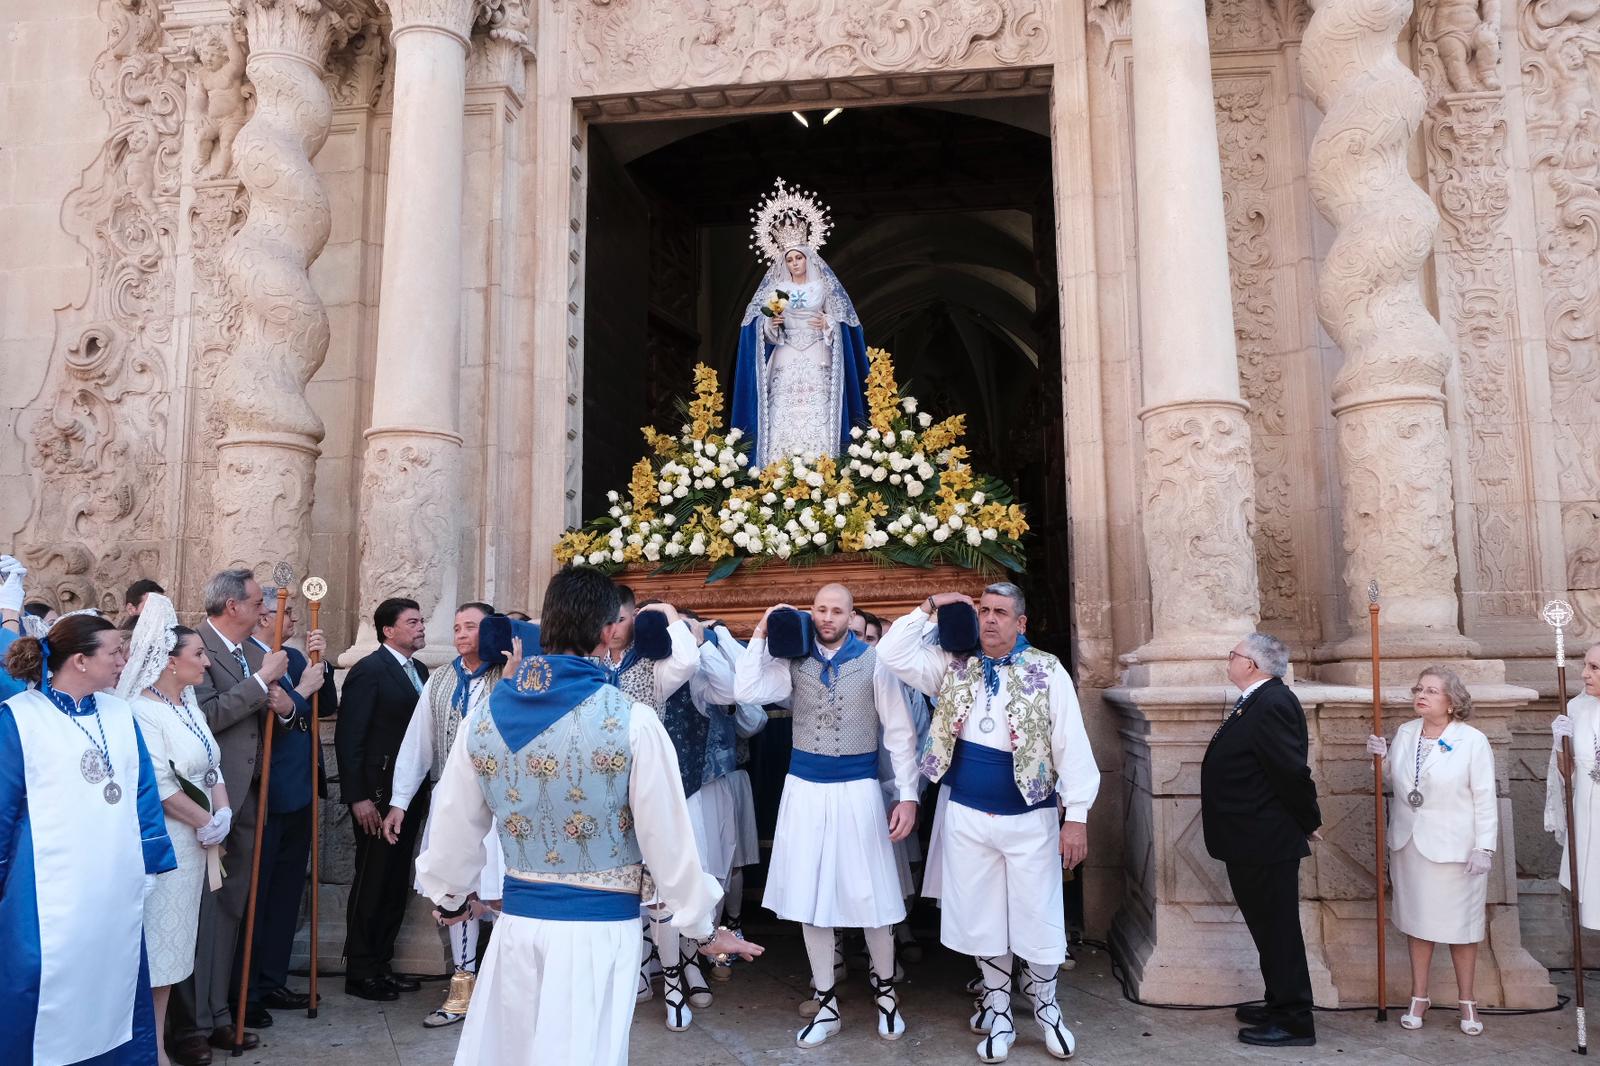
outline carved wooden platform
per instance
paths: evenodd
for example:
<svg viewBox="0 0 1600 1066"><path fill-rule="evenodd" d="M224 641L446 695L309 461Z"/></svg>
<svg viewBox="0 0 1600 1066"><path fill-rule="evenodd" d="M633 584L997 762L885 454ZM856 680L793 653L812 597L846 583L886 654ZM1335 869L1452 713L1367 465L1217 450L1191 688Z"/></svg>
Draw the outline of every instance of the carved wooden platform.
<svg viewBox="0 0 1600 1066"><path fill-rule="evenodd" d="M742 568L732 576L710 585L704 584L708 569L653 575L643 568L629 567L617 575L617 580L633 589L638 600L662 599L706 617L723 619L737 636L746 637L768 607L784 602L802 608L809 607L815 592L824 584L837 581L852 590L856 606L891 621L910 610L932 593L959 590L975 597L994 579L972 570L946 565L926 569L911 567L885 567L860 557L838 556L817 565L801 568L772 563L754 570Z"/></svg>

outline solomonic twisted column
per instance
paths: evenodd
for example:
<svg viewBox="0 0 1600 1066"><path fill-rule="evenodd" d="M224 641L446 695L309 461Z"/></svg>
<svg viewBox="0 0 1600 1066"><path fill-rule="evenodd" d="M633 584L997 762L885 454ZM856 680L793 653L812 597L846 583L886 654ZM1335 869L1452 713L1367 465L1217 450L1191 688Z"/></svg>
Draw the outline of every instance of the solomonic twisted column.
<svg viewBox="0 0 1600 1066"><path fill-rule="evenodd" d="M1130 684L1180 685L1215 682L1220 658L1256 624L1260 612L1254 539L1254 479L1249 430L1239 384L1207 25L1203 0L1133 0L1134 114L1138 206L1140 334L1145 407L1141 412L1145 442L1144 533L1151 578L1152 638L1136 654Z"/></svg>
<svg viewBox="0 0 1600 1066"><path fill-rule="evenodd" d="M1309 152L1310 189L1317 206L1338 232L1319 274L1319 319L1346 355L1332 391L1343 502L1345 608L1352 639L1336 650L1341 658L1360 659L1368 655L1366 584L1375 577L1382 588L1385 652L1400 657L1466 658L1476 650L1459 632L1450 450L1442 392L1451 359L1447 338L1421 299L1419 269L1432 249L1439 218L1433 203L1408 175L1407 152L1426 107L1422 83L1397 57L1396 40L1412 11L1412 0L1321 0L1305 34L1301 53L1303 79L1325 116Z"/></svg>
<svg viewBox="0 0 1600 1066"><path fill-rule="evenodd" d="M251 0L243 6L250 51L246 72L258 100L255 113L237 134L233 147L239 179L249 192L249 210L243 225L221 250L222 269L241 314L239 340L215 378L213 410L227 425L219 445L211 560L215 568L241 565L262 572L281 559L307 560L310 549L310 520L315 464L325 429L305 398L305 386L324 360L329 340L328 317L307 273L329 236L331 219L324 188L310 161L327 137L332 110L322 78L325 56L352 28L341 8L318 0Z"/></svg>
<svg viewBox="0 0 1600 1066"><path fill-rule="evenodd" d="M377 644L370 620L373 608L384 598L401 595L418 600L429 623L428 641L434 649L448 649L459 567L459 348L464 120L467 57L473 23L482 5L471 0L385 0L392 17L395 84L371 426L367 429L359 516L362 635L343 659L350 662Z"/></svg>

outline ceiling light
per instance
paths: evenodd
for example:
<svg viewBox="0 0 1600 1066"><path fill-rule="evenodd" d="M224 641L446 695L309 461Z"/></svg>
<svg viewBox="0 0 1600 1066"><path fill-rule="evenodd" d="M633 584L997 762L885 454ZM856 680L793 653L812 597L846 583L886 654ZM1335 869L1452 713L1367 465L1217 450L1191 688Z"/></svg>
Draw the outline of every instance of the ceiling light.
<svg viewBox="0 0 1600 1066"><path fill-rule="evenodd" d="M843 111L842 107L836 107L825 115L822 120L823 126L829 123Z"/></svg>
<svg viewBox="0 0 1600 1066"><path fill-rule="evenodd" d="M797 111L792 111L791 113L796 120L803 126L809 128L809 122L801 112Z"/></svg>

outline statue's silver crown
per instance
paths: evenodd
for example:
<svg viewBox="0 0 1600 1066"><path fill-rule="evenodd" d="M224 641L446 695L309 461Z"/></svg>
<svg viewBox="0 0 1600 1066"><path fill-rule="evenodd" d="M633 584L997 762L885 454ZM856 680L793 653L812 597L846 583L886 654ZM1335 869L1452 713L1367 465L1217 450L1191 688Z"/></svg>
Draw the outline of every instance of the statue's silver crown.
<svg viewBox="0 0 1600 1066"><path fill-rule="evenodd" d="M769 263L777 261L790 249L803 245L819 250L825 243L832 224L826 207L804 190L786 184L781 177L776 179L774 188L751 212L753 223L752 248Z"/></svg>

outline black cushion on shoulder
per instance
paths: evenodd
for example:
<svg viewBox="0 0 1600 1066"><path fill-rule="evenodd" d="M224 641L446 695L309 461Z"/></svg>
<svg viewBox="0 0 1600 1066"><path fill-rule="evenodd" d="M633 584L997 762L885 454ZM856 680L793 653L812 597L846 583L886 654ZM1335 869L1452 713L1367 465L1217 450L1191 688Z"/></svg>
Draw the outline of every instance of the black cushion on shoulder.
<svg viewBox="0 0 1600 1066"><path fill-rule="evenodd" d="M653 610L642 610L635 616L634 631L634 647L641 658L653 660L663 660L670 657L672 649L670 636L667 631L669 622L664 612Z"/></svg>
<svg viewBox="0 0 1600 1066"><path fill-rule="evenodd" d="M785 608L771 612L767 620L767 637L769 653L776 658L798 659L810 655L812 647L812 628L809 614L793 609Z"/></svg>
<svg viewBox="0 0 1600 1066"><path fill-rule="evenodd" d="M521 621L502 614L491 614L481 621L478 633L478 655L481 660L496 665L503 665L507 654L512 650L511 642L514 636L522 638L524 656L542 654L539 625Z"/></svg>
<svg viewBox="0 0 1600 1066"><path fill-rule="evenodd" d="M978 615L972 605L962 602L955 602L939 606L937 614L938 637L940 646L946 652L962 656L975 654L980 647Z"/></svg>

